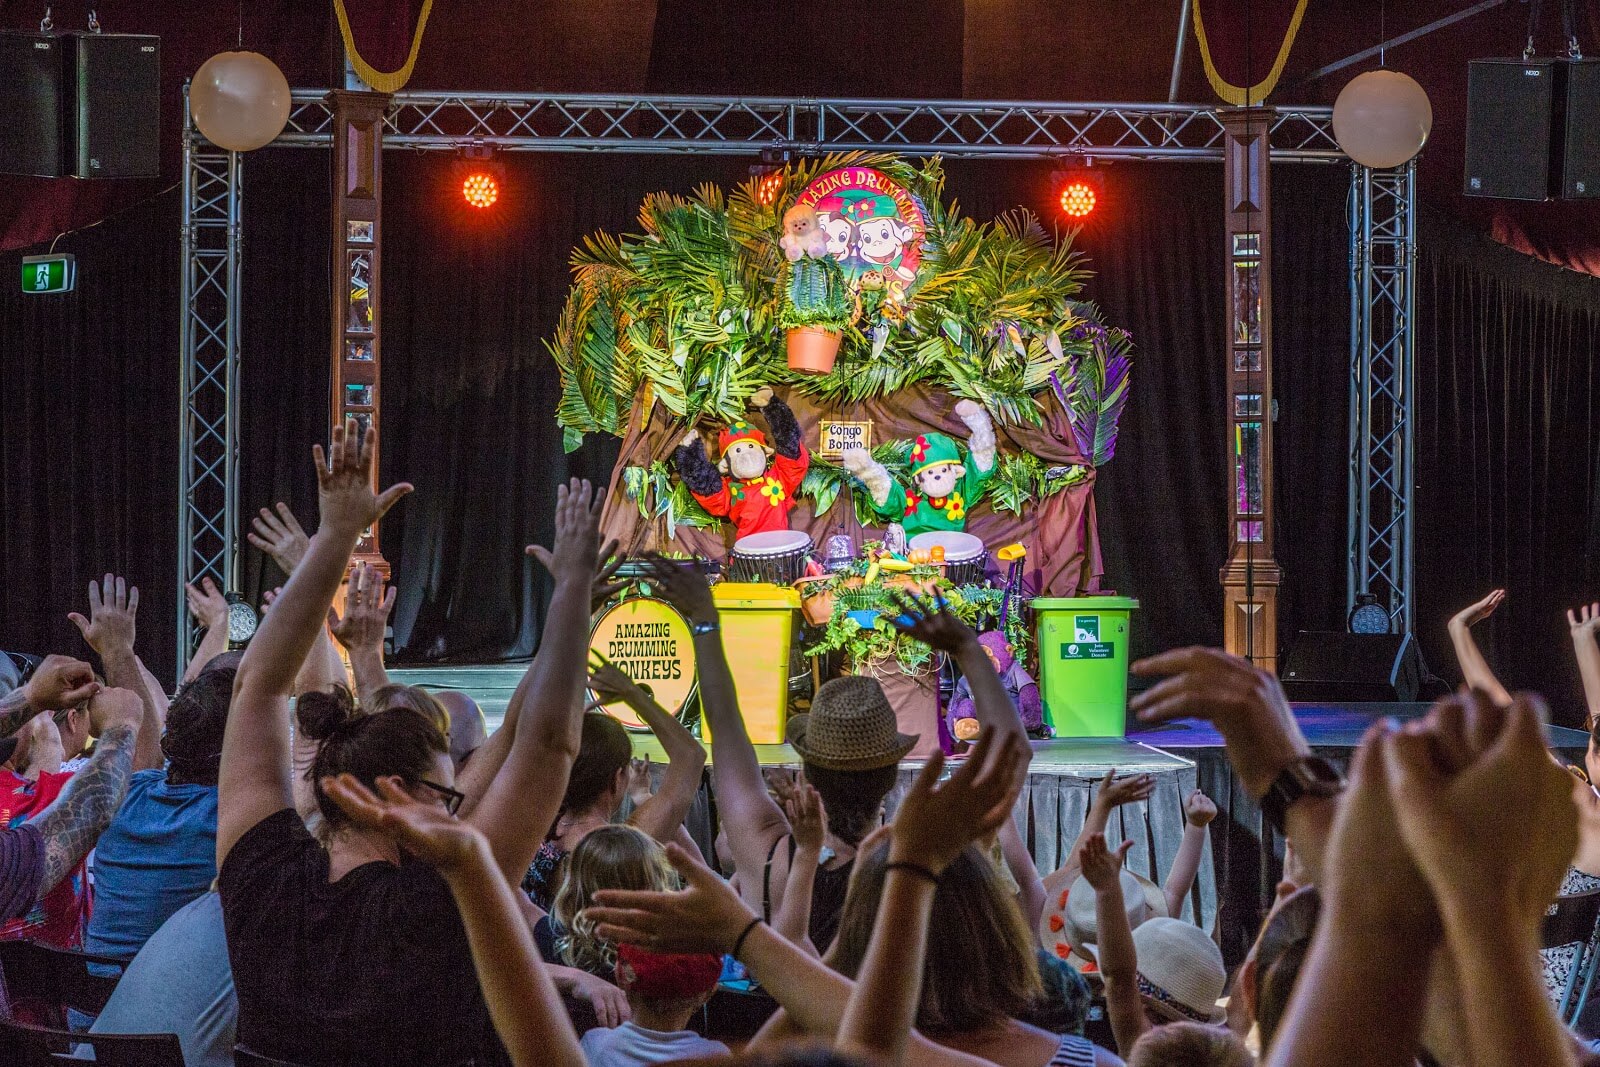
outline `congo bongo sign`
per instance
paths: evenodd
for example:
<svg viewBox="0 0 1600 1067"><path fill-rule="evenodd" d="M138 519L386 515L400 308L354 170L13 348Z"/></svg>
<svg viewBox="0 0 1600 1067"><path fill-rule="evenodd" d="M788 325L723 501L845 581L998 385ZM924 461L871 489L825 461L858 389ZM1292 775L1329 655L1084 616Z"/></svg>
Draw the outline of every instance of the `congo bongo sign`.
<svg viewBox="0 0 1600 1067"><path fill-rule="evenodd" d="M828 238L828 251L839 263L847 279L853 283L872 270L880 272L891 291L898 287L903 294L915 286L927 226L922 206L908 190L877 169L862 167L848 167L822 173L797 196L796 205L813 207Z"/></svg>
<svg viewBox="0 0 1600 1067"><path fill-rule="evenodd" d="M682 616L667 603L652 598L634 597L610 606L596 617L591 633L590 648L606 658L652 695L658 704L684 722L697 689L696 657L691 630ZM627 705L620 701L601 708L632 731L649 732L649 726Z"/></svg>

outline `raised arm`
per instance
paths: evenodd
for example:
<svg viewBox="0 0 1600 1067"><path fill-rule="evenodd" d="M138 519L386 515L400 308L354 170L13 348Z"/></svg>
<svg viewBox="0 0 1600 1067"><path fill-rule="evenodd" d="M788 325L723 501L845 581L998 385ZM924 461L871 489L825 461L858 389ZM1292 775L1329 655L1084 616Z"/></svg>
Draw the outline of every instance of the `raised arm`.
<svg viewBox="0 0 1600 1067"><path fill-rule="evenodd" d="M402 482L379 494L372 489L372 465L377 439L375 430L369 428L362 442L353 419L334 429L328 455L319 444L312 447L319 484L320 525L303 560L297 566L248 647L236 675L233 700L226 727L221 763L217 852L219 867L241 835L266 817L292 804L287 702L302 664L311 651L360 534L413 487Z"/></svg>
<svg viewBox="0 0 1600 1067"><path fill-rule="evenodd" d="M330 606L327 619L332 636L346 649L354 677L357 696L364 707L371 708L373 694L389 683L384 663L383 642L388 619L396 598L395 587L386 587L382 574L368 564L363 563L352 570L346 586L345 612L342 618L334 607Z"/></svg>
<svg viewBox="0 0 1600 1067"><path fill-rule="evenodd" d="M42 661L26 684L0 697L0 737L10 736L41 711L58 711L77 707L101 691L89 663L66 656L50 655Z"/></svg>
<svg viewBox="0 0 1600 1067"><path fill-rule="evenodd" d="M590 599L599 553L598 523L603 494L594 494L588 483L575 480L557 490L555 550L531 545L528 550L556 579L538 654L513 700L523 704L504 764L466 819L486 836L503 876L513 884L521 880L544 836L556 817L580 740Z"/></svg>
<svg viewBox="0 0 1600 1067"><path fill-rule="evenodd" d="M785 808L796 846L781 901L771 921L775 931L814 957L819 955L809 935L810 918L815 877L825 836L826 812L819 793L805 781L802 771L785 802Z"/></svg>
<svg viewBox="0 0 1600 1067"><path fill-rule="evenodd" d="M37 827L45 846L45 872L39 891L40 900L77 866L95 844L120 807L133 768L134 754L145 708L139 693L112 688L100 691L90 700L91 727L97 739L92 757L87 764L72 776L55 800L31 822Z"/></svg>
<svg viewBox="0 0 1600 1067"><path fill-rule="evenodd" d="M971 689L975 717L979 720L982 733L996 732L1026 741L1026 733L1020 717L990 659L977 639L977 634L951 612L940 594L936 592L932 600L902 595L900 599L905 614L893 623L904 633L955 659ZM1026 760L1019 771L1019 782L1026 777Z"/></svg>
<svg viewBox="0 0 1600 1067"><path fill-rule="evenodd" d="M1092 836L1106 833L1112 812L1123 805L1148 799L1154 789L1155 777L1147 773L1116 778L1117 768L1110 768L1102 779L1092 799L1083 824L1061 867L1044 877L1043 884L1047 901L1072 885L1080 873L1079 862L1083 847Z"/></svg>
<svg viewBox="0 0 1600 1067"><path fill-rule="evenodd" d="M270 556L288 578L292 576L307 554L310 542L303 529L287 505L279 501L275 506L276 514L263 507L252 521L252 530L247 536L250 543ZM348 684L343 662L324 628L320 629L296 676L292 695L308 692L329 690L335 686ZM263 595L264 610L268 609L282 591L281 587Z"/></svg>
<svg viewBox="0 0 1600 1067"><path fill-rule="evenodd" d="M1512 697L1495 675L1472 635L1471 627L1487 618L1505 601L1505 589L1496 589L1479 601L1463 609L1450 619L1448 626L1449 634L1467 685L1489 695L1500 707L1509 706Z"/></svg>
<svg viewBox="0 0 1600 1067"><path fill-rule="evenodd" d="M478 980L497 1031L515 1067L583 1067L585 1061L575 1031L520 910L511 884L501 875L495 854L483 834L434 805L421 803L410 797L395 779L379 779L377 796L351 776L323 779L323 790L360 826L389 834L408 854L434 866L448 884L466 930Z"/></svg>
<svg viewBox="0 0 1600 1067"><path fill-rule="evenodd" d="M1217 814L1216 803L1196 788L1184 802L1185 831L1164 886L1167 914L1174 918L1182 918L1182 906L1191 891L1202 861L1207 839L1207 828Z"/></svg>
<svg viewBox="0 0 1600 1067"><path fill-rule="evenodd" d="M680 722L633 682L629 676L598 653L590 651L589 688L607 700L623 700L645 721L665 750L668 761L659 789L635 808L627 821L663 844L672 839L684 820L699 791L706 759L706 751Z"/></svg>
<svg viewBox="0 0 1600 1067"><path fill-rule="evenodd" d="M141 697L142 716L133 762L134 771L161 767L163 763L160 741L163 728L162 711L146 683L144 671L134 651L139 594L137 587L129 587L124 579L107 572L101 583L89 583L90 615L87 619L76 611L67 616L78 628L87 643L101 656L107 685L137 694Z"/></svg>
<svg viewBox="0 0 1600 1067"><path fill-rule="evenodd" d="M652 557L653 578L660 595L684 615L694 632L703 714L712 731L711 776L718 809L738 871L743 872L740 889L746 901L756 908L761 907L762 870L778 841L789 832L786 817L768 793L759 762L740 712L720 633L720 616L704 576L665 558ZM773 858L772 883L779 887L786 883L788 857L781 847Z"/></svg>
<svg viewBox="0 0 1600 1067"><path fill-rule="evenodd" d="M1107 1011L1119 1053L1126 1057L1136 1042L1151 1027L1145 1015L1138 988L1137 953L1126 911L1120 877L1126 855L1133 843L1131 839L1123 841L1115 851L1109 849L1102 834L1096 833L1085 842L1079 859L1083 874L1096 893L1097 966L1103 981Z"/></svg>
<svg viewBox="0 0 1600 1067"><path fill-rule="evenodd" d="M180 681L180 686L189 682L199 675L214 658L228 650L228 604L224 595L209 577L204 577L199 588L191 582L185 585L187 605L196 622L204 628L204 634Z"/></svg>
<svg viewBox="0 0 1600 1067"><path fill-rule="evenodd" d="M1567 613L1571 635L1582 679L1587 709L1587 722L1591 723L1600 718L1600 645L1597 645L1596 634L1600 629L1600 603L1593 603L1585 607L1580 607L1576 613L1570 609Z"/></svg>

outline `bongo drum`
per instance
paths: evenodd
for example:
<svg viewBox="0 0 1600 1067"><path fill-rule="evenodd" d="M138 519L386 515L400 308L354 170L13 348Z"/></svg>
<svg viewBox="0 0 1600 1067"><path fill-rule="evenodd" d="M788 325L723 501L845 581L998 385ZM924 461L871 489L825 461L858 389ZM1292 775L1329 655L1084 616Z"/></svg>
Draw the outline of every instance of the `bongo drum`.
<svg viewBox="0 0 1600 1067"><path fill-rule="evenodd" d="M669 604L653 598L632 596L610 605L595 616L589 647L609 660L653 696L656 702L688 727L694 718L697 678L696 655L689 623ZM601 708L631 731L649 732L649 726L626 704L620 701Z"/></svg>
<svg viewBox="0 0 1600 1067"><path fill-rule="evenodd" d="M987 552L982 541L976 536L958 531L929 531L917 535L910 540L909 547L914 550L942 549L946 577L955 585L975 585L984 581L987 558Z"/></svg>
<svg viewBox="0 0 1600 1067"><path fill-rule="evenodd" d="M814 546L811 537L803 532L780 530L754 534L740 538L734 543L727 578L734 582L763 582L787 586L804 576L805 561Z"/></svg>

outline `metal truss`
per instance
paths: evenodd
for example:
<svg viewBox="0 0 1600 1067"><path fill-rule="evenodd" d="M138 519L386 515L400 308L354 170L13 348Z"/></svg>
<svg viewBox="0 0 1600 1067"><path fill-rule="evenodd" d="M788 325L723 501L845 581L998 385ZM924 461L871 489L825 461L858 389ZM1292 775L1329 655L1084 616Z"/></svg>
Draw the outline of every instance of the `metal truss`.
<svg viewBox="0 0 1600 1067"><path fill-rule="evenodd" d="M582 151L666 153L753 154L778 145L804 151L884 150L912 156L1047 158L1078 154L1109 159L1220 160L1225 133L1218 108L1196 105L635 96L435 93L397 93L386 120L385 147L452 151L471 141L514 151ZM1281 161L1344 161L1332 133L1330 108L1278 108L1272 127L1273 159ZM288 127L273 144L319 146L328 143L333 119L323 90L295 90Z"/></svg>
<svg viewBox="0 0 1600 1067"><path fill-rule="evenodd" d="M1413 632L1414 537L1413 526L1415 380L1413 331L1415 299L1416 217L1415 160L1400 168L1381 172L1353 165L1350 204L1351 363L1348 602L1353 607L1359 594L1370 592L1389 613L1392 632Z"/></svg>
<svg viewBox="0 0 1600 1067"><path fill-rule="evenodd" d="M237 408L241 174L239 156L210 144L191 127L186 88L184 112L182 198L183 203L180 356L180 454L177 665L181 677L194 647L194 628L186 607L184 584L210 575L222 590L234 591L237 559Z"/></svg>

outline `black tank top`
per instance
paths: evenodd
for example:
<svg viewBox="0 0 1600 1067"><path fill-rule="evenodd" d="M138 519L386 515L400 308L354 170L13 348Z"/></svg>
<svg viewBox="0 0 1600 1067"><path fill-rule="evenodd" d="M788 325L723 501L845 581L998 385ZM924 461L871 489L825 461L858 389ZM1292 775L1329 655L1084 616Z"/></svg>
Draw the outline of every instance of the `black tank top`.
<svg viewBox="0 0 1600 1067"><path fill-rule="evenodd" d="M812 942L819 953L826 954L838 932L855 858L835 869L819 866L814 877L810 918L808 929ZM769 852L763 872L762 911L764 920L771 922L773 912L771 876L773 860L779 848L787 843L788 858L792 866L796 852L796 846L792 836L786 835L774 842Z"/></svg>

